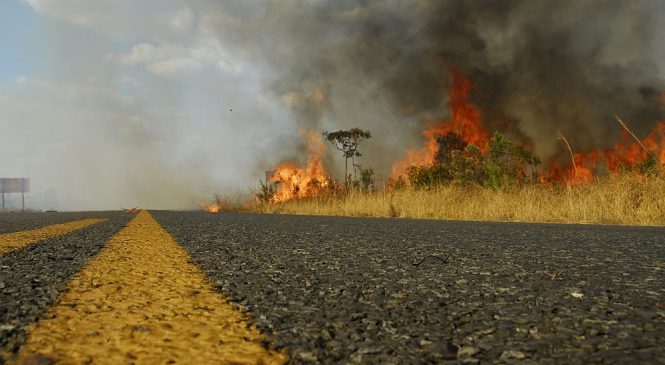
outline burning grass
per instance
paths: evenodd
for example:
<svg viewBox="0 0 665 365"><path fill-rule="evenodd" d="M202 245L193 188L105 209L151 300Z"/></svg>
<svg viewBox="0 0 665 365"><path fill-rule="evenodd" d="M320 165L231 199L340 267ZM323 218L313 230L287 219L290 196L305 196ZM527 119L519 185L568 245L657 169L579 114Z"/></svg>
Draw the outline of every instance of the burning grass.
<svg viewBox="0 0 665 365"><path fill-rule="evenodd" d="M409 187L399 191L366 193L355 191L345 194L332 194L271 204L256 204L248 207L250 211L269 213L302 214L344 216L362 216L484 221L538 222L656 226L665 226L665 177L661 175L647 178L631 173L625 173L609 176L584 185L551 187L540 184L531 184L508 190L496 190L475 186L442 185L430 190L416 189Z"/></svg>
<svg viewBox="0 0 665 365"><path fill-rule="evenodd" d="M251 210L254 204L251 200L249 200L241 194L237 192L234 198L220 194L215 194L211 200L207 201L201 201L197 204L201 210L211 213L219 213L223 211L244 211Z"/></svg>
<svg viewBox="0 0 665 365"><path fill-rule="evenodd" d="M354 176L346 175L343 185L328 175L322 163L325 147L317 133L308 130L301 133L308 153L306 163L286 162L278 165L262 185L254 201L235 205L225 203L218 197L206 210L244 210L257 212L331 215L534 222L582 223L665 226L665 122L658 122L646 137L640 139L620 117L615 117L622 127L620 140L611 146L580 151L559 131L558 137L565 145L568 158L562 160L561 155L550 156L544 164L532 151L532 144L529 140L519 142L498 132L492 133L482 125L482 112L470 100L473 83L457 71L451 71L452 85L446 103L450 111L450 119L432 119L423 133L423 146L418 149L408 148L404 158L393 163L390 181L382 191L376 191L373 180L373 168L360 169L360 178L355 177L356 167L361 167L353 161ZM345 152L344 157L361 156Z"/></svg>

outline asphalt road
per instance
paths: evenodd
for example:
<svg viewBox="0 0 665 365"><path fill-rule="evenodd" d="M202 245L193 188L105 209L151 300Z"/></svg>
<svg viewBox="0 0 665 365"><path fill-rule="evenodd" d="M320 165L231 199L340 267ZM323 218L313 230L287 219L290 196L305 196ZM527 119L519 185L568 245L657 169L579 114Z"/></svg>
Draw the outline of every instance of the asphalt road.
<svg viewBox="0 0 665 365"><path fill-rule="evenodd" d="M26 212L24 213L7 213L0 214L0 234L28 230L34 229L46 226L74 221L84 219L91 217L97 217L106 218L106 215L118 212L66 212L56 213Z"/></svg>
<svg viewBox="0 0 665 365"><path fill-rule="evenodd" d="M216 290L248 312L253 323L267 336L275 349L288 351L291 363L417 364L421 363L614 364L665 364L665 229L621 227L428 221L393 219L313 217L302 216L156 211L151 214L192 257L192 262L201 268ZM63 281L101 249L102 243L128 221L127 215L105 213L109 221L2 256L0 261L0 323L0 347L10 351L20 347L25 325L35 320L63 286Z"/></svg>

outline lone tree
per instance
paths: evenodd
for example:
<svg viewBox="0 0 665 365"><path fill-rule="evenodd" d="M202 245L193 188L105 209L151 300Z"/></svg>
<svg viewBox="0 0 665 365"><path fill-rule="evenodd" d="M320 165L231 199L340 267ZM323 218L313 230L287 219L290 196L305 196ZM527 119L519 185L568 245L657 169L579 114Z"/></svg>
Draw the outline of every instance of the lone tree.
<svg viewBox="0 0 665 365"><path fill-rule="evenodd" d="M348 159L351 157L354 168L354 178L355 176L355 157L360 157L361 153L357 150L358 146L363 140L371 138L371 132L368 130L363 130L359 128L353 128L349 130L341 130L334 132L324 132L323 135L334 148L342 152L345 159L345 187L348 187Z"/></svg>

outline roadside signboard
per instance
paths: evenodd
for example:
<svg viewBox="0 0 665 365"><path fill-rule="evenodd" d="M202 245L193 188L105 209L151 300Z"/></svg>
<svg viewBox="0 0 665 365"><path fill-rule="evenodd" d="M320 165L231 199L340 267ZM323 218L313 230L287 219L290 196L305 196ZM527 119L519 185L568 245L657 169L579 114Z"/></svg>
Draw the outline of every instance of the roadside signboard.
<svg viewBox="0 0 665 365"><path fill-rule="evenodd" d="M2 194L2 209L5 210L5 193L21 193L22 197L22 206L25 211L25 201L24 194L30 191L30 178L0 178L0 191Z"/></svg>
<svg viewBox="0 0 665 365"><path fill-rule="evenodd" d="M29 192L30 188L30 178L0 178L0 190L4 193L25 193Z"/></svg>

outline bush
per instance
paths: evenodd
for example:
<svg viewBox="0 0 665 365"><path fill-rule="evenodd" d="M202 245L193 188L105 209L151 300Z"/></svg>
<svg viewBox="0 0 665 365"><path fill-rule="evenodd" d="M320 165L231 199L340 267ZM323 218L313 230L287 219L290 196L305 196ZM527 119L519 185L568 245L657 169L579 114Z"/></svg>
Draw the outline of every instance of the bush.
<svg viewBox="0 0 665 365"><path fill-rule="evenodd" d="M411 166L407 171L407 177L410 184L417 189L430 189L440 185L453 183L462 185L475 184L496 189L516 186L528 182L535 181L536 175L536 168L540 161L532 152L506 139L502 134L495 132L490 141L487 151L483 154L478 146L472 144L464 145L460 140L459 136L453 133L436 139L441 144L436 157L437 163L429 166Z"/></svg>
<svg viewBox="0 0 665 365"><path fill-rule="evenodd" d="M277 187L275 183L269 182L264 183L263 181L258 181L260 182L259 191L255 193L255 195L261 203L270 203L277 191Z"/></svg>
<svg viewBox="0 0 665 365"><path fill-rule="evenodd" d="M417 189L430 189L434 187L451 181L452 179L448 169L443 165L439 164L435 164L431 166L410 166L407 171L407 178L411 186ZM396 184L396 189L399 184L403 189L404 181L401 177Z"/></svg>
<svg viewBox="0 0 665 365"><path fill-rule="evenodd" d="M484 164L485 162L479 147L473 144L470 144L465 147L463 151L452 151L451 156L450 163L448 167L453 182L462 185L466 185L472 183L482 184L484 177Z"/></svg>
<svg viewBox="0 0 665 365"><path fill-rule="evenodd" d="M484 167L485 171L483 186L495 188L513 187L528 182L534 181L537 175L536 168L541 162L532 152L527 150L523 147L507 140L502 134L495 132L491 138Z"/></svg>

